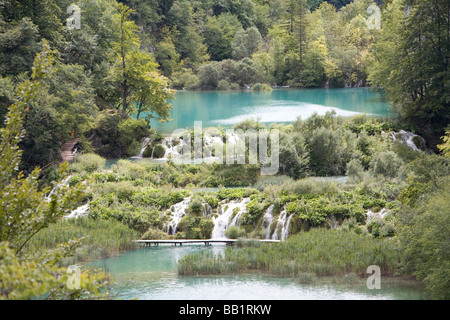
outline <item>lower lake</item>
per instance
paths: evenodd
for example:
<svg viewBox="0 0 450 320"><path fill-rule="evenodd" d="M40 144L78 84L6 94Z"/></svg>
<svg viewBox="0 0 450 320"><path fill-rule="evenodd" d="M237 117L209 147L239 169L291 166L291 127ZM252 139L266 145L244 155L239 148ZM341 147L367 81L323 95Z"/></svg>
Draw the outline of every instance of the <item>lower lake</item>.
<svg viewBox="0 0 450 320"><path fill-rule="evenodd" d="M426 298L422 286L416 281L395 280L391 278L381 278L381 289L369 290L363 278L352 284L331 279L327 280L319 279L317 283L311 284L301 284L291 278L276 277L264 275L260 273L213 276L181 276L177 274L177 261L185 255L200 250L211 250L217 254L224 252L225 246L221 245L214 245L207 247L203 245L175 246L146 247L122 253L118 256L97 261L89 265L99 267L111 273L114 279L114 283L111 290L115 298L125 299L156 300L318 300L368 300L372 299L395 300L418 300Z"/></svg>

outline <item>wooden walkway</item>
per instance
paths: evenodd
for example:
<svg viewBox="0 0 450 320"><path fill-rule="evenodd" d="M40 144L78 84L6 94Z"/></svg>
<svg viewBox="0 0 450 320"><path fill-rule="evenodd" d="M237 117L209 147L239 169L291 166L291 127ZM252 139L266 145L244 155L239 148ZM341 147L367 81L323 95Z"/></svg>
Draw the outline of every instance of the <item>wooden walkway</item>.
<svg viewBox="0 0 450 320"><path fill-rule="evenodd" d="M62 145L61 150L61 154L62 162L70 162L74 157L74 152L75 147L80 141L79 137Z"/></svg>
<svg viewBox="0 0 450 320"><path fill-rule="evenodd" d="M241 240L227 239L190 239L188 240L137 240L133 241L133 242L147 246L153 245L158 246L161 244L170 244L183 246L181 245L185 244L193 244L204 243L207 247L213 243L224 243L228 245L231 245ZM249 239L249 241L256 241L266 243L280 243L280 240L271 240Z"/></svg>

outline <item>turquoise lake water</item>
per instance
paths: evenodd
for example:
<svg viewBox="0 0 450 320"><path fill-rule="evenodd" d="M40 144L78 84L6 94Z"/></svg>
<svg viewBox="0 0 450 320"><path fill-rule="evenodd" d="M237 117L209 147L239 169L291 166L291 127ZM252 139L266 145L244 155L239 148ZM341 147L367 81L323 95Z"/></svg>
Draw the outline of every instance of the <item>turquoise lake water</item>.
<svg viewBox="0 0 450 320"><path fill-rule="evenodd" d="M258 119L262 122L267 124L276 122L281 123L291 122L300 117L304 119L310 117L313 113L324 114L328 111L335 110L338 115L347 116L363 113L384 116L389 115L390 105L380 94L373 92L368 88L326 89L281 89L275 89L271 92L233 91L212 91L208 92L200 91L178 91L175 99L171 102L173 106L172 115L173 121L161 125L156 121L152 120L151 125L160 132L168 134L178 129L194 127L194 121L202 121L203 127L222 125L228 127L248 118Z"/></svg>
<svg viewBox="0 0 450 320"><path fill-rule="evenodd" d="M118 256L97 261L89 265L99 267L111 273L114 279L112 294L117 298L124 299L157 300L313 300L381 300L416 300L425 299L423 287L416 282L403 281L381 278L381 290L369 290L364 279L355 284L338 284L334 283L312 284L298 284L294 279L268 276L257 273L214 276L178 276L177 271L177 261L184 255L201 250L211 250L217 254L224 251L225 245L215 245L208 247L201 245L180 246L168 246L148 247L123 253Z"/></svg>

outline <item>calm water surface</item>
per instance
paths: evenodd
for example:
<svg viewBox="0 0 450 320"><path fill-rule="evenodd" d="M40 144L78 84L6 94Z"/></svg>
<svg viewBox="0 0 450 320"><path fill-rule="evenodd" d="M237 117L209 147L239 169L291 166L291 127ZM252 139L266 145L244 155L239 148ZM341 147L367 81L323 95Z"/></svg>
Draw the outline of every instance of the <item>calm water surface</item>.
<svg viewBox="0 0 450 320"><path fill-rule="evenodd" d="M151 125L162 133L172 133L175 129L184 128L192 128L195 121L202 121L204 127L221 125L225 127L230 126L248 118L259 119L262 123L287 122L292 122L300 116L303 120L309 117L314 113L323 114L334 109L338 115L347 116L363 113L385 116L389 115L390 104L385 101L381 95L373 92L368 88L349 88L347 89L276 89L271 92L231 91L226 92L214 91L209 92L187 91L179 91L172 102L173 106L172 115L173 121L165 124L160 124L152 120Z"/></svg>
<svg viewBox="0 0 450 320"><path fill-rule="evenodd" d="M90 264L111 272L115 281L112 291L115 296L122 299L162 300L280 300L325 299L329 300L336 299L342 300L347 299L355 300L378 299L397 299L401 300L425 298L422 288L416 283L382 280L381 285L381 290L368 290L364 282L354 285L320 284L308 285L295 283L292 279L266 276L259 274L216 276L178 276L176 269L177 260L189 253L201 250L212 250L216 253L222 252L225 247L220 245L208 247L201 245L178 247L169 246L149 247L124 253L117 257L100 260Z"/></svg>

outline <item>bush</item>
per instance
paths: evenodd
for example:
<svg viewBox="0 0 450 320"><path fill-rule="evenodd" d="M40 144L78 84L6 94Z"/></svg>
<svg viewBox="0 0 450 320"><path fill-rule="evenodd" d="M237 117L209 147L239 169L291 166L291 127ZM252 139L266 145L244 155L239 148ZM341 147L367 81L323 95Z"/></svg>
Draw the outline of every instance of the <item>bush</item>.
<svg viewBox="0 0 450 320"><path fill-rule="evenodd" d="M166 148L162 145L160 144L156 144L158 145L149 145L145 150L143 154L143 157L146 158L150 158L159 159L164 157L166 152Z"/></svg>
<svg viewBox="0 0 450 320"><path fill-rule="evenodd" d="M364 169L361 162L357 159L353 159L347 164L346 173L346 174L352 182L358 182L362 181L363 177Z"/></svg>
<svg viewBox="0 0 450 320"><path fill-rule="evenodd" d="M237 226L230 226L225 232L225 236L230 239L236 239L244 237L246 233L241 227Z"/></svg>
<svg viewBox="0 0 450 320"><path fill-rule="evenodd" d="M166 233L158 229L152 228L150 228L142 235L141 240L162 240L167 239L170 237Z"/></svg>
<svg viewBox="0 0 450 320"><path fill-rule="evenodd" d="M321 176L340 175L344 173L345 166L344 151L342 145L343 145L341 135L336 131L323 127L313 130L310 138L308 140L308 144L310 159L310 168L315 174Z"/></svg>
<svg viewBox="0 0 450 320"><path fill-rule="evenodd" d="M229 90L230 85L228 81L223 79L219 81L217 87L218 90L226 91Z"/></svg>
<svg viewBox="0 0 450 320"><path fill-rule="evenodd" d="M388 178L392 178L397 177L401 167L403 166L403 162L394 152L390 151L381 151L383 152L378 152L374 155L370 165L372 171L375 176L381 175Z"/></svg>
<svg viewBox="0 0 450 320"><path fill-rule="evenodd" d="M166 151L165 147L159 144L155 146L153 153L153 157L159 159L164 157L166 152Z"/></svg>
<svg viewBox="0 0 450 320"><path fill-rule="evenodd" d="M450 193L450 176L447 176L437 181L438 188L432 193L427 195L415 209L406 210L402 213L401 220L404 223L401 228L399 235L403 257L402 258L403 272L409 274L413 273L417 278L424 281L427 291L433 299L442 299L446 300L450 299L450 252L448 242L450 238L450 203L447 198Z"/></svg>
<svg viewBox="0 0 450 320"><path fill-rule="evenodd" d="M105 111L100 114L95 124L94 135L96 141L93 146L97 148L97 152L101 155L108 158L117 158L133 156L137 155L140 151L141 145L140 141L145 137L149 136L151 132L146 121L144 119L138 120L132 118L124 119L118 114Z"/></svg>
<svg viewBox="0 0 450 320"><path fill-rule="evenodd" d="M90 153L88 154L82 154L77 156L75 162L71 165L71 169L75 171L85 171L91 173L97 170L100 170L104 168L106 161L107 160L96 154Z"/></svg>
<svg viewBox="0 0 450 320"><path fill-rule="evenodd" d="M257 83L252 86L252 91L264 91L269 92L273 90L270 84L264 83Z"/></svg>

